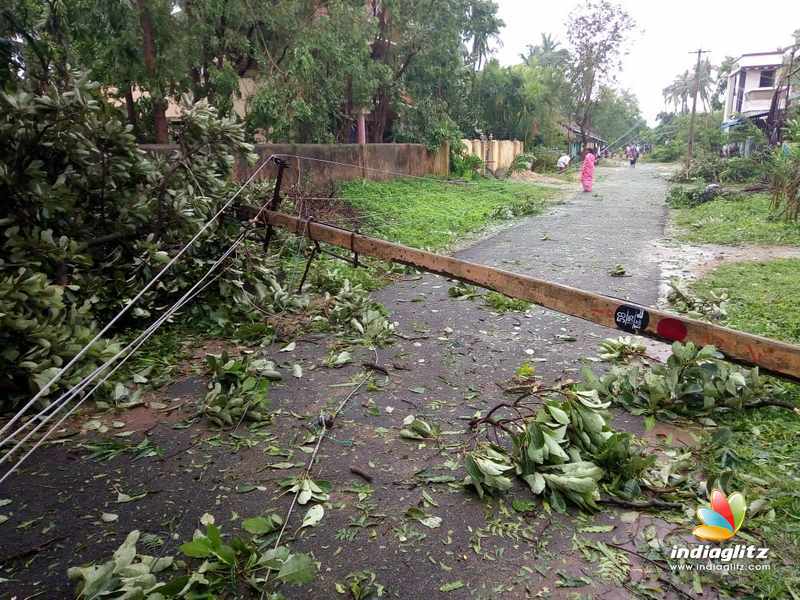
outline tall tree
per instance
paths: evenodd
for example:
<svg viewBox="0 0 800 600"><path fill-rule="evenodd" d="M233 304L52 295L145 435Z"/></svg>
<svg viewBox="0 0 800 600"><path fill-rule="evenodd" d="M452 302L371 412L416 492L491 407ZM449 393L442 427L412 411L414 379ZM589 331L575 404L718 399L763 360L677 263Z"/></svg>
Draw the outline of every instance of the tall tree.
<svg viewBox="0 0 800 600"><path fill-rule="evenodd" d="M151 87L151 92L155 133L156 143L164 144L168 142L169 137L166 113L167 103L163 91L158 83L158 73L156 61L156 52L155 31L150 3L146 0L135 0L138 13L142 37L142 50L146 73L150 81L154 83Z"/></svg>
<svg viewBox="0 0 800 600"><path fill-rule="evenodd" d="M728 78L732 72L733 66L736 60L733 56L726 56L717 68L716 86L711 99L711 106L712 110L721 110L724 105L724 101L727 91Z"/></svg>
<svg viewBox="0 0 800 600"><path fill-rule="evenodd" d="M499 43L498 33L504 25L503 21L497 16L498 6L493 0L470 0L467 4L467 19L463 36L466 42L472 44L467 60L474 72L480 70L492 52L491 42Z"/></svg>
<svg viewBox="0 0 800 600"><path fill-rule="evenodd" d="M567 37L570 49L571 61L569 68L570 78L572 82L572 114L585 142L601 85L609 85L614 83L616 73L621 69L621 61L628 36L635 27L635 21L622 7L607 0L587 0L585 4L570 13L567 23Z"/></svg>
<svg viewBox="0 0 800 600"><path fill-rule="evenodd" d="M611 143L623 136L636 134L636 125L644 124L637 98L628 90L619 91L615 89L603 86L599 93L592 124L594 130L603 138Z"/></svg>

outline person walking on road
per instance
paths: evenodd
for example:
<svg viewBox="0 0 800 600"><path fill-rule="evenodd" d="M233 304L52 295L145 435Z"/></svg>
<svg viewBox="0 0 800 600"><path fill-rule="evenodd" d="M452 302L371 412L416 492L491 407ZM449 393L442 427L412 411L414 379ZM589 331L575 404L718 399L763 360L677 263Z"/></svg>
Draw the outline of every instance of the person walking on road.
<svg viewBox="0 0 800 600"><path fill-rule="evenodd" d="M596 159L594 148L588 147L585 152L581 170L581 180L584 192L591 192L592 190L594 171Z"/></svg>
<svg viewBox="0 0 800 600"><path fill-rule="evenodd" d="M638 146L632 145L628 147L627 157L630 163L631 168L635 168L639 155Z"/></svg>

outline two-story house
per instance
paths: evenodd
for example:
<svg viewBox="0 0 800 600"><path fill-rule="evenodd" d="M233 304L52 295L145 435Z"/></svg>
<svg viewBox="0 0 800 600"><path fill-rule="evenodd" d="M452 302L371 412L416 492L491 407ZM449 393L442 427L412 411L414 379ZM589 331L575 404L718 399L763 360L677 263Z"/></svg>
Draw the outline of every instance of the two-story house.
<svg viewBox="0 0 800 600"><path fill-rule="evenodd" d="M781 48L776 51L744 54L737 59L728 78L726 98L723 121L727 122L735 117L753 117L769 111L779 70L783 64L784 53Z"/></svg>

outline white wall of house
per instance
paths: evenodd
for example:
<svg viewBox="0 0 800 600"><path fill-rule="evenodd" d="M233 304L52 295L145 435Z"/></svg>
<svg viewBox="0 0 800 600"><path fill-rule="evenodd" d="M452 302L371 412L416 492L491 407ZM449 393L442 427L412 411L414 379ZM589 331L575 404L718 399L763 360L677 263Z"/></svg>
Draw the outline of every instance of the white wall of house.
<svg viewBox="0 0 800 600"><path fill-rule="evenodd" d="M740 57L735 64L732 72L728 79L724 116L724 122L737 115L744 116L750 116L768 111L775 88L777 73L783 62L783 52L778 52L747 54ZM741 92L741 106L739 102L739 96Z"/></svg>

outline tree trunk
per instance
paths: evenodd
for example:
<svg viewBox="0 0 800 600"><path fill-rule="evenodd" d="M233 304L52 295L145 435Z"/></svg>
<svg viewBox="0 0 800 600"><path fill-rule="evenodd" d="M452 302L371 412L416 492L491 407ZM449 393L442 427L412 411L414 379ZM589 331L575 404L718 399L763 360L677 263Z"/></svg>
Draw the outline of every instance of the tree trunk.
<svg viewBox="0 0 800 600"><path fill-rule="evenodd" d="M168 143L168 127L166 115L167 104L162 91L157 81L156 51L153 30L153 24L147 0L135 0L139 11L140 25L142 30L143 52L146 71L150 80L150 93L153 109L153 114L156 143L163 144Z"/></svg>
<svg viewBox="0 0 800 600"><path fill-rule="evenodd" d="M129 123L134 127L134 134L138 136L138 132L139 128L137 112L136 111L135 102L133 96L132 87L129 83L125 88L124 92L125 96L126 109Z"/></svg>

